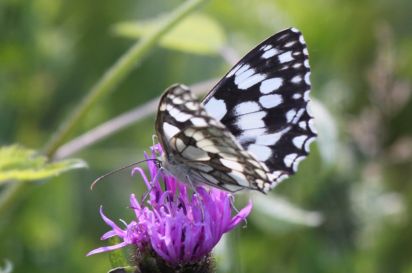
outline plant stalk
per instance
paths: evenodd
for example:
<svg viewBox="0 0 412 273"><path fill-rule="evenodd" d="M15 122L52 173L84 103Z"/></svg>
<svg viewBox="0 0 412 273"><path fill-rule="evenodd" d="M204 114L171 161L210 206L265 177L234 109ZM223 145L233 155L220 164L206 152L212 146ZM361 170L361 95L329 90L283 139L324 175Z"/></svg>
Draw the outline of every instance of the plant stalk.
<svg viewBox="0 0 412 273"><path fill-rule="evenodd" d="M133 69L138 64L166 33L185 17L207 0L190 0L185 2L175 10L170 13L153 32L144 37L137 42L116 61L101 77L90 90L84 98L75 108L46 145L43 151L51 160L54 156L56 151L77 128L81 121L93 107L99 101L117 86ZM21 182L10 182L10 185L0 194L0 216L6 210L27 187L27 183Z"/></svg>

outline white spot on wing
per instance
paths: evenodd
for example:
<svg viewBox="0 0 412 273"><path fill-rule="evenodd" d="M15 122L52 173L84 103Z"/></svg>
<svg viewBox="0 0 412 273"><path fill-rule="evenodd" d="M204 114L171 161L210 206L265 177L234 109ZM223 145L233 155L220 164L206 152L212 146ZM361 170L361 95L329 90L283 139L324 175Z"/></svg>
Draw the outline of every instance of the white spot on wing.
<svg viewBox="0 0 412 273"><path fill-rule="evenodd" d="M177 138L176 141L176 149L180 152L182 152L186 146L183 141L179 138Z"/></svg>
<svg viewBox="0 0 412 273"><path fill-rule="evenodd" d="M267 94L278 89L282 86L283 82L283 79L281 78L272 78L262 81L262 82L260 86L260 92L264 94Z"/></svg>
<svg viewBox="0 0 412 273"><path fill-rule="evenodd" d="M288 178L290 176L286 174L282 174L284 175L279 176L277 180L275 181L278 183L279 183Z"/></svg>
<svg viewBox="0 0 412 273"><path fill-rule="evenodd" d="M309 152L310 148L310 144L316 140L316 139L317 138L313 137L309 139L305 142L304 148L306 152Z"/></svg>
<svg viewBox="0 0 412 273"><path fill-rule="evenodd" d="M313 133L317 133L317 132L316 128L314 124L314 120L312 119L311 118L308 122L309 127L310 129Z"/></svg>
<svg viewBox="0 0 412 273"><path fill-rule="evenodd" d="M293 163L293 166L292 167L294 172L296 172L298 168L298 164L299 165L301 161L305 159L305 156L301 156L297 158L296 158Z"/></svg>
<svg viewBox="0 0 412 273"><path fill-rule="evenodd" d="M238 141L242 144L246 142L250 142L250 141L254 142L257 136L262 135L266 133L266 129L264 128L259 128L255 129L250 129L242 132L242 134L238 137Z"/></svg>
<svg viewBox="0 0 412 273"><path fill-rule="evenodd" d="M267 59L274 56L278 54L280 52L277 49L273 48L269 50L268 50L264 53L263 53L261 57L265 59Z"/></svg>
<svg viewBox="0 0 412 273"><path fill-rule="evenodd" d="M214 144L211 140L204 138L206 139L203 139L197 142L196 145L198 147L203 149L205 147L209 146L213 146Z"/></svg>
<svg viewBox="0 0 412 273"><path fill-rule="evenodd" d="M296 147L300 149L302 149L304 143L307 138L307 136L306 135L303 135L295 137L292 139L292 141L295 146Z"/></svg>
<svg viewBox="0 0 412 273"><path fill-rule="evenodd" d="M242 69L235 73L235 79L234 81L236 85L238 85L245 80L255 74L255 70L252 68L249 69L245 71L240 72Z"/></svg>
<svg viewBox="0 0 412 273"><path fill-rule="evenodd" d="M275 171L271 174L271 178L270 179L276 183L273 183L271 186L271 188L272 188L282 181L289 177L288 175L281 171Z"/></svg>
<svg viewBox="0 0 412 273"><path fill-rule="evenodd" d="M242 135L240 136L246 136L244 137L251 136L256 136L267 133L265 128L255 128L257 129L252 129L242 132Z"/></svg>
<svg viewBox="0 0 412 273"><path fill-rule="evenodd" d="M293 59L292 55L290 51L286 51L288 52L285 52L279 55L278 58L280 63L283 63L292 61Z"/></svg>
<svg viewBox="0 0 412 273"><path fill-rule="evenodd" d="M291 41L287 43L286 42L285 47L289 47L293 46L296 42L297 41Z"/></svg>
<svg viewBox="0 0 412 273"><path fill-rule="evenodd" d="M313 113L313 111L312 104L309 102L306 107L307 112L309 115L310 116L314 116Z"/></svg>
<svg viewBox="0 0 412 273"><path fill-rule="evenodd" d="M261 161L265 161L271 157L272 155L272 151L269 147L261 145L254 144L250 144L252 145L249 145L247 151L254 156L257 160Z"/></svg>
<svg viewBox="0 0 412 273"><path fill-rule="evenodd" d="M203 118L197 117L193 117L195 118L191 118L191 120L190 120L194 126L200 127L204 127L208 126L208 125L205 119Z"/></svg>
<svg viewBox="0 0 412 273"><path fill-rule="evenodd" d="M239 116L236 121L236 123L237 127L241 130L245 130L259 128L264 127L265 125L264 121L262 120L266 115L267 113L263 111L259 111L259 112L250 113L245 115Z"/></svg>
<svg viewBox="0 0 412 273"><path fill-rule="evenodd" d="M245 64L243 65L236 70L234 74L237 76L238 75L242 73L251 67L249 66L251 65Z"/></svg>
<svg viewBox="0 0 412 273"><path fill-rule="evenodd" d="M179 111L180 110L174 107L171 107L167 110L169 110L170 117L171 115L176 121L183 122L187 121L187 120L192 116L183 112Z"/></svg>
<svg viewBox="0 0 412 273"><path fill-rule="evenodd" d="M292 83L297 84L301 82L302 81L302 77L299 75L296 76L291 79L291 81Z"/></svg>
<svg viewBox="0 0 412 273"><path fill-rule="evenodd" d="M202 131L197 131L190 136L193 138L197 141L199 141L205 139L205 136Z"/></svg>
<svg viewBox="0 0 412 273"><path fill-rule="evenodd" d="M204 145L206 146L202 146L202 149L208 152L217 154L221 152L222 151L218 148L220 148L219 146L211 145Z"/></svg>
<svg viewBox="0 0 412 273"><path fill-rule="evenodd" d="M180 130L176 127L166 122L163 123L163 128L166 139L169 139L176 135Z"/></svg>
<svg viewBox="0 0 412 273"><path fill-rule="evenodd" d="M261 110L261 108L258 103L257 103L253 101L249 101L238 104L234 109L235 113L235 115L241 115L253 112L256 112Z"/></svg>
<svg viewBox="0 0 412 273"><path fill-rule="evenodd" d="M305 83L309 85L310 85L310 74L312 73L308 72L307 72L304 77Z"/></svg>
<svg viewBox="0 0 412 273"><path fill-rule="evenodd" d="M176 97L171 101L175 104L182 104L184 102L181 97Z"/></svg>
<svg viewBox="0 0 412 273"><path fill-rule="evenodd" d="M286 118L288 124L289 123L292 121L296 114L296 110L294 109L289 110L286 114Z"/></svg>
<svg viewBox="0 0 412 273"><path fill-rule="evenodd" d="M265 145L267 146L276 144L282 136L290 130L290 127L288 127L280 131L275 133L262 135L258 136L256 140L256 144L261 145Z"/></svg>
<svg viewBox="0 0 412 273"><path fill-rule="evenodd" d="M303 49L303 54L307 56L308 56L308 49L306 48Z"/></svg>
<svg viewBox="0 0 412 273"><path fill-rule="evenodd" d="M188 109L194 111L198 109L198 104L192 101L186 101L185 106Z"/></svg>
<svg viewBox="0 0 412 273"><path fill-rule="evenodd" d="M305 41L303 35L300 35L299 37L299 41L301 44L305 44Z"/></svg>
<svg viewBox="0 0 412 273"><path fill-rule="evenodd" d="M224 117L227 112L227 110L225 102L223 100L219 100L213 97L207 102L208 103L204 106L205 108L207 113L211 116L218 120L220 120Z"/></svg>
<svg viewBox="0 0 412 273"><path fill-rule="evenodd" d="M283 102L282 96L278 94L269 94L271 95L266 95L262 96L259 98L259 102L263 107L268 108L273 108L277 106Z"/></svg>
<svg viewBox="0 0 412 273"><path fill-rule="evenodd" d="M300 108L302 109L299 109L292 121L293 124L296 124L299 120L303 114L305 110L305 108Z"/></svg>
<svg viewBox="0 0 412 273"><path fill-rule="evenodd" d="M272 45L268 44L270 45L263 45L260 49L264 51L268 50L272 48Z"/></svg>
<svg viewBox="0 0 412 273"><path fill-rule="evenodd" d="M245 171L244 170L243 166L239 163L235 161L231 160L229 160L221 158L222 159L219 159L222 164L228 168L231 169L241 172Z"/></svg>
<svg viewBox="0 0 412 273"><path fill-rule="evenodd" d="M267 176L265 172L261 169L255 169L255 171L261 178L265 179Z"/></svg>
<svg viewBox="0 0 412 273"><path fill-rule="evenodd" d="M176 120L180 122L184 122L191 118L192 116L189 114L183 112L179 112L174 114L171 113L171 114L175 119Z"/></svg>
<svg viewBox="0 0 412 273"><path fill-rule="evenodd" d="M248 89L250 87L260 82L266 78L267 77L263 74L255 74L245 79L237 84L238 88L242 90ZM235 78L235 82L236 84L236 80Z"/></svg>
<svg viewBox="0 0 412 273"><path fill-rule="evenodd" d="M311 90L308 90L304 92L304 99L305 101L309 101L310 97L309 99L310 91Z"/></svg>
<svg viewBox="0 0 412 273"><path fill-rule="evenodd" d="M206 160L210 160L210 158L207 153L203 150L195 147L193 146L187 146L187 148L183 151L182 155L186 158L190 160L202 161Z"/></svg>
<svg viewBox="0 0 412 273"><path fill-rule="evenodd" d="M291 167L295 159L297 158L298 154L294 153L290 154L289 154L285 156L284 161L284 162L287 167Z"/></svg>

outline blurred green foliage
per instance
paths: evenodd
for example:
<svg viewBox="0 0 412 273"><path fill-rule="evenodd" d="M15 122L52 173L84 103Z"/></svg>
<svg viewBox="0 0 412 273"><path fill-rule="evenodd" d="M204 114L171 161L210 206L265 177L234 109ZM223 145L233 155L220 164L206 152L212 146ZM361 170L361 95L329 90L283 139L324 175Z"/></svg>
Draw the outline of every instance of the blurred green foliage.
<svg viewBox="0 0 412 273"><path fill-rule="evenodd" d="M56 176L61 173L72 169L85 168L87 165L82 160L70 159L51 163L47 162L47 157L36 154L35 150L26 149L23 147L16 145L11 145L0 148L0 184L3 183L9 182L14 179L21 181L30 181L42 179L45 179L51 176Z"/></svg>
<svg viewBox="0 0 412 273"><path fill-rule="evenodd" d="M209 18L222 33L225 46L234 49L241 55L265 38L286 27L296 26L303 32L308 45L312 70L313 96L322 106L320 114L323 137L312 148L311 156L301 164L298 174L276 188L275 192L301 208L319 211L325 220L319 227L305 227L268 219L274 228L251 219L248 228L228 240L230 255L222 257L231 260L228 267L221 266L220 272L362 272L412 272L412 167L412 104L410 100L412 72L411 0L346 1L260 0L256 1L236 0L211 0L199 12ZM0 145L19 143L34 149L42 148L59 125L99 77L132 44L132 40L114 35L113 28L123 22L151 20L179 5L182 1L153 1L133 0L118 1L1 0L0 5ZM129 192L142 192L142 181L129 177L127 171L108 178L93 191L89 190L90 182L102 173L142 158L142 152L151 145L154 117L144 120L75 155L88 162L90 169L71 172L45 182L31 183L30 189L0 219L0 266L5 258L13 263L15 272L106 272L110 267L107 254L85 257L86 252L103 244L97 238L107 230L97 211L102 203L108 216L129 220L133 216L127 208ZM218 52L205 55L177 46L179 50L159 46L105 99L86 116L76 134L81 134L107 120L160 95L165 88L175 82L191 84L223 75L230 67ZM198 33L186 33L189 40L194 37L204 38Z"/></svg>

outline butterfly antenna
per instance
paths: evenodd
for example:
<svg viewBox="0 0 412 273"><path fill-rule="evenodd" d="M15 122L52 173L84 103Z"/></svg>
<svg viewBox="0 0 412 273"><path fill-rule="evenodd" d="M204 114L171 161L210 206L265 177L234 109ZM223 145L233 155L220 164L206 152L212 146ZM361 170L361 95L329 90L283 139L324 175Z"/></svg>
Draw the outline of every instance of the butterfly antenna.
<svg viewBox="0 0 412 273"><path fill-rule="evenodd" d="M144 162L151 161L155 161L156 164L160 164L160 162L159 160L154 158L155 159L147 159L136 162L130 164L117 169L111 171L99 177L93 181L90 187L90 190L93 190L94 186L101 180L113 174L123 170L139 164Z"/></svg>

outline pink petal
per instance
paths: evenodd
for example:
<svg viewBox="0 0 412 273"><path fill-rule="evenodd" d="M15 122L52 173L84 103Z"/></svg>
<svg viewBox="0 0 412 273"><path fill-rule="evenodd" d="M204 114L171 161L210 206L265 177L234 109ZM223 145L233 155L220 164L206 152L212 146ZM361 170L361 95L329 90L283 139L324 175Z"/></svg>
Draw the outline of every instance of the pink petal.
<svg viewBox="0 0 412 273"><path fill-rule="evenodd" d="M114 222L104 215L103 210L103 206L101 206L100 209L100 213L102 218L106 224L113 228L114 231L120 236L124 236L125 232L114 223Z"/></svg>
<svg viewBox="0 0 412 273"><path fill-rule="evenodd" d="M89 256L100 253L115 250L121 248L129 244L125 242L123 242L112 246L107 246L98 248L93 250L86 254L88 255L85 256Z"/></svg>
<svg viewBox="0 0 412 273"><path fill-rule="evenodd" d="M246 219L246 218L250 213L253 207L252 201L250 199L247 205L247 206L240 210L238 214L234 217L233 218L230 224L230 225L227 226L225 232L227 232L231 230L240 222Z"/></svg>

